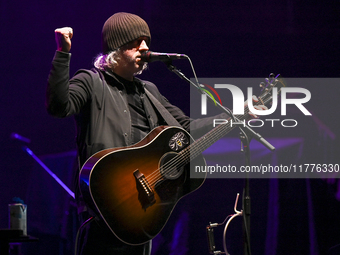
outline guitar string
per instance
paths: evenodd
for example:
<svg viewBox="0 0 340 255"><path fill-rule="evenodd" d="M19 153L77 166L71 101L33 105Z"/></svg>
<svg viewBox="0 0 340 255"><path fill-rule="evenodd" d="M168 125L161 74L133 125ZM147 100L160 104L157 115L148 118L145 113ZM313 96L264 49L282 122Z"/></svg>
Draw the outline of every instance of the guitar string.
<svg viewBox="0 0 340 255"><path fill-rule="evenodd" d="M214 134L213 138L209 138L210 131L203 137L197 140L195 146L196 150L191 149L190 146L183 150L175 157L166 163L162 167L165 174L177 173L177 168L183 166L203 152L202 148L208 148L210 145L208 147L205 145L202 146L203 139L205 144L210 142L212 144L221 138L216 139L216 137L223 137L225 135L230 132L233 127L220 125L224 128L217 128L212 130ZM148 176L149 181L150 185L155 185L159 181L164 179L160 171L160 167L156 171ZM244 119L249 112L249 108L247 106L245 109L246 114L242 116L237 116L240 120ZM260 105L260 102L259 102L254 105ZM261 97L262 100L267 102L267 100L263 100ZM209 141L207 142L205 140Z"/></svg>
<svg viewBox="0 0 340 255"><path fill-rule="evenodd" d="M195 143L195 149L190 148L191 146L186 148L179 153L172 159L167 162L161 167L164 174L161 173L160 168L157 169L152 173L146 177L150 185L153 186L158 182L164 180L163 175L170 175L174 173L176 174L178 173L177 169L182 167L204 151L201 149L208 148L205 144L214 143L222 137L231 131L234 127L220 125L209 132L204 136L199 139ZM249 112L249 108L245 107L246 114L242 116L236 116L240 120L244 120ZM269 98L267 99L261 98L263 103L266 104L271 99ZM262 103L259 101L255 105L259 105ZM214 136L210 137L212 132L213 130ZM220 137L217 139L216 141L216 137ZM204 139L204 143L202 142Z"/></svg>
<svg viewBox="0 0 340 255"><path fill-rule="evenodd" d="M163 169L163 173L166 175L177 173L177 169L183 166L189 162L203 152L202 148L207 148L211 146L204 145L210 143L212 144L228 133L234 128L229 126L228 127L220 125L220 126L212 130L202 137L195 142L195 149L189 148L190 146L186 148L179 153L172 159L165 163L161 168ZM159 167L158 169L146 177L149 181L148 181L150 185L155 185L157 182L162 180L163 177ZM243 120L249 112L249 108L245 107L246 114L242 116L237 116L239 120ZM210 137L213 130L214 136ZM260 105L260 102L259 102L254 105ZM220 137L217 140L216 137ZM204 144L203 143L204 140Z"/></svg>
<svg viewBox="0 0 340 255"><path fill-rule="evenodd" d="M164 171L162 171L166 174L171 172L174 167L175 166L179 164L179 162L182 162L183 164L183 159L186 158L189 150L188 147L187 147L176 155L174 158L165 163L162 167ZM159 179L157 179L160 175L162 178L162 175L160 171L159 172L160 168L159 168L147 177L150 181L151 184L155 179L156 183ZM196 144L199 144L200 143L200 139L206 139L209 135L209 133L207 133L204 137L201 138L196 141ZM218 134L219 132L219 130L218 129L216 133L216 129L218 128L214 129L214 133ZM199 148L199 146L197 145L194 146Z"/></svg>
<svg viewBox="0 0 340 255"><path fill-rule="evenodd" d="M162 166L163 172L166 176L166 174L171 174L177 172L177 169L183 166L191 160L200 154L201 148L205 148L207 146L202 146L203 141L207 144L211 142L211 140L209 134L206 134L206 135L195 142L195 144L194 149L190 147L188 147L183 150L179 153L172 159L166 163ZM160 169L155 170L156 175L154 178L150 178L150 182L152 186L153 185L157 182L163 179L162 173L161 173ZM229 126L224 128L222 131L222 124L217 130L217 127L214 131L215 137L221 136L219 135L221 134L228 133L230 128Z"/></svg>

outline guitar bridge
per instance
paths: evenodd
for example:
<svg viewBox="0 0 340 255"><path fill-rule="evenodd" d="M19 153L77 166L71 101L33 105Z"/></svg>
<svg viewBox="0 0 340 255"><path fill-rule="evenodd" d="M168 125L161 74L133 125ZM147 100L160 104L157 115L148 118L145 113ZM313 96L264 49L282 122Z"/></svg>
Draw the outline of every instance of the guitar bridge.
<svg viewBox="0 0 340 255"><path fill-rule="evenodd" d="M152 189L144 175L137 169L133 173L136 180L136 185L138 193L138 200L139 200L141 204L143 209L145 210L149 207L153 205L156 201L154 197L154 193Z"/></svg>

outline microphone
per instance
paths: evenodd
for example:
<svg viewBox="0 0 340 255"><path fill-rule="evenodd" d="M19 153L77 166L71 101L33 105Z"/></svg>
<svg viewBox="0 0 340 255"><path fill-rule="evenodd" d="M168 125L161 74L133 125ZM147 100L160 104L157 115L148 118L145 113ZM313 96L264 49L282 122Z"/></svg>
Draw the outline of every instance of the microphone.
<svg viewBox="0 0 340 255"><path fill-rule="evenodd" d="M184 54L170 53L159 53L157 52L147 51L141 53L141 60L145 62L151 62L158 61L167 62L171 60L182 59L188 58L188 56Z"/></svg>
<svg viewBox="0 0 340 255"><path fill-rule="evenodd" d="M22 136L16 133L12 133L10 136L11 139L19 140L26 143L30 143L31 141L30 139Z"/></svg>

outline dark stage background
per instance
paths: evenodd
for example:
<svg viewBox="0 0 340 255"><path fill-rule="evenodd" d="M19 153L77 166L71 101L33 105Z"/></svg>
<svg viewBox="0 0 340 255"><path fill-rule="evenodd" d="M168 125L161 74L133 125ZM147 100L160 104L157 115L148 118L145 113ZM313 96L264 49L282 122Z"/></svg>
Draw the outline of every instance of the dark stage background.
<svg viewBox="0 0 340 255"><path fill-rule="evenodd" d="M47 115L44 106L45 87L51 60L55 52L54 29L65 26L73 27L71 74L81 68L91 68L93 58L101 51L100 40L101 28L106 19L114 13L120 11L132 12L141 16L148 22L152 33L151 50L162 52L174 52L187 54L192 60L199 77L266 77L270 72L279 73L285 77L339 77L340 5L336 0L313 1L286 0L282 1L195 1L189 0L157 1L153 0L135 1L78 1L10 1L0 0L0 36L1 40L0 61L1 156L0 183L0 228L8 228L7 204L11 203L13 197L21 197L28 205L28 234L39 237L39 243L25 244L26 254L72 254L73 240L77 226L73 201L63 189L21 148L24 144L9 137L14 132L32 140L28 146L63 180L69 185L75 158L74 131L73 118L56 119ZM340 243L340 195L338 179L279 179L251 180L252 212L251 238L253 254L327 254L331 248ZM274 154L253 154L253 162L292 163L339 163L338 140L340 124L338 119L340 87L306 87L312 91L312 98L307 107L314 115L301 124L307 132L280 132L274 129L263 129L262 135L275 140L279 150ZM154 242L154 254L208 254L205 232L205 226L209 221L222 222L225 216L232 213L236 192L242 192L243 180L219 179L208 179L200 190L183 199L176 208L168 224ZM189 85L167 70L163 63L152 63L142 77L156 83L163 94L173 103L189 114ZM231 254L242 254L241 220L236 218L232 226L228 244ZM177 67L188 76L192 78L192 72L187 61L178 61ZM218 248L222 249L222 228L215 233ZM223 151L227 142L213 148ZM207 151L208 162L215 161ZM239 156L237 164L242 164L243 157ZM237 132L232 132L230 138L237 137ZM293 136L292 143L285 144ZM253 87L258 84L248 84Z"/></svg>

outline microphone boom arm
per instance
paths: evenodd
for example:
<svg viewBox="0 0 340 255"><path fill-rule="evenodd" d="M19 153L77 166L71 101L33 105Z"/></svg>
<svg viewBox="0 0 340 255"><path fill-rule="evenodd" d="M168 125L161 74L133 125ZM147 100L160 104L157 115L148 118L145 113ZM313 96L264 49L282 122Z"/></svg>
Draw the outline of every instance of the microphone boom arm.
<svg viewBox="0 0 340 255"><path fill-rule="evenodd" d="M196 84L193 82L188 78L179 70L174 66L172 64L170 59L166 64L169 70L176 74L178 76L186 81L191 85L197 89L201 94L205 94L209 99L212 102L216 103L217 106L225 112L231 117L232 117L234 121L238 120L236 118L230 110L230 109L227 108L222 106L219 102L214 102L210 95L203 90L201 88L199 84Z"/></svg>
<svg viewBox="0 0 340 255"><path fill-rule="evenodd" d="M201 89L200 84L196 84L189 79L179 70L173 65L172 66L172 61L169 59L165 64L167 65L168 69L174 73L182 79L183 79L193 86L202 94L204 94L209 98L210 102L212 102L219 108L224 112L228 114L232 119L235 122L240 121L234 115L231 110L226 107L222 106L219 102L213 100L213 98L207 93L203 90ZM243 129L254 138L263 145L270 150L272 151L276 150L274 149L276 148L267 141L258 133L257 133L247 125L242 126L244 127L238 127L242 129Z"/></svg>

